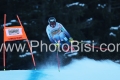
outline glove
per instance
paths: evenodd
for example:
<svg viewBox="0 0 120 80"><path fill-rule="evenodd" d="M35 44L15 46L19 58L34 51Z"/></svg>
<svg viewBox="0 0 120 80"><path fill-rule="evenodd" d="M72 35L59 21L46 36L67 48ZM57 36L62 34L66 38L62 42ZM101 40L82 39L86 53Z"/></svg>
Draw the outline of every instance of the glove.
<svg viewBox="0 0 120 80"><path fill-rule="evenodd" d="M69 38L69 42L72 42L73 40L73 38Z"/></svg>
<svg viewBox="0 0 120 80"><path fill-rule="evenodd" d="M55 43L55 46L58 47L59 47L60 44L59 43Z"/></svg>

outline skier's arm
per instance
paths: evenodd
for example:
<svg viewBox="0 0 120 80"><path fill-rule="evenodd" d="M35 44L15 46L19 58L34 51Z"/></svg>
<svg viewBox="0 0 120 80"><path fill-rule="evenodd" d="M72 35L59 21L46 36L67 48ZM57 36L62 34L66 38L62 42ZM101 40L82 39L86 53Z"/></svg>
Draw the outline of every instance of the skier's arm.
<svg viewBox="0 0 120 80"><path fill-rule="evenodd" d="M53 43L55 43L55 42L52 37L48 28L46 28L46 32L50 41Z"/></svg>
<svg viewBox="0 0 120 80"><path fill-rule="evenodd" d="M66 35L69 39L71 38L70 34L68 32L63 26L64 25L60 24L61 28L61 29Z"/></svg>

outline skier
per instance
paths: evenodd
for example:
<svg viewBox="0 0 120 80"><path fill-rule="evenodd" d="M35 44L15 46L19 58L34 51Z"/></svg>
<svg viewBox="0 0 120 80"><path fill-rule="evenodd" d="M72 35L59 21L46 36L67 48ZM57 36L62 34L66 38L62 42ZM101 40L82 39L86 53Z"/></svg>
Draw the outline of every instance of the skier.
<svg viewBox="0 0 120 80"><path fill-rule="evenodd" d="M52 42L50 43L54 43L57 47L58 46L60 41L60 47L62 48L62 46L63 42L68 44L69 46L70 44L72 40L73 42L73 39L64 27L61 23L57 22L56 21L55 17L51 17L48 19L48 23L49 23L46 28L46 32L50 41ZM63 48L65 51L69 50L68 47L66 47L65 45ZM71 48L71 47L70 45L69 48ZM73 49L74 48L72 48L72 49Z"/></svg>

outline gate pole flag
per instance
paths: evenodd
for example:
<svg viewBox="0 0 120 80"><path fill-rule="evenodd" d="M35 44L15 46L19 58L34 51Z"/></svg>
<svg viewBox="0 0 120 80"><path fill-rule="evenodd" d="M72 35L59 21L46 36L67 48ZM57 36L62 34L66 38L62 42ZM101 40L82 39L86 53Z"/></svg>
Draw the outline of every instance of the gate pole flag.
<svg viewBox="0 0 120 80"><path fill-rule="evenodd" d="M17 18L20 24L20 26L14 26L6 27L6 14L4 14L4 41L3 39L4 44L3 47L4 45L3 50L3 61L4 71L5 69L5 65L6 67L5 61L6 63L5 58L5 42L9 41L22 40L26 40L27 42L31 53L34 66L36 66L34 58L31 47L25 32L20 20L17 14Z"/></svg>

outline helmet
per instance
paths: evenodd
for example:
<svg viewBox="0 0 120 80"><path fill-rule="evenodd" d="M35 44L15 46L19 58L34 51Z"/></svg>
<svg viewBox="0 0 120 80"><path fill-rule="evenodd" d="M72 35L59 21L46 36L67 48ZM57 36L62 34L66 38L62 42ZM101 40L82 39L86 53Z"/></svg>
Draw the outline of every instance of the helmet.
<svg viewBox="0 0 120 80"><path fill-rule="evenodd" d="M51 27L55 27L56 23L56 19L54 17L50 17L48 20L48 22Z"/></svg>

